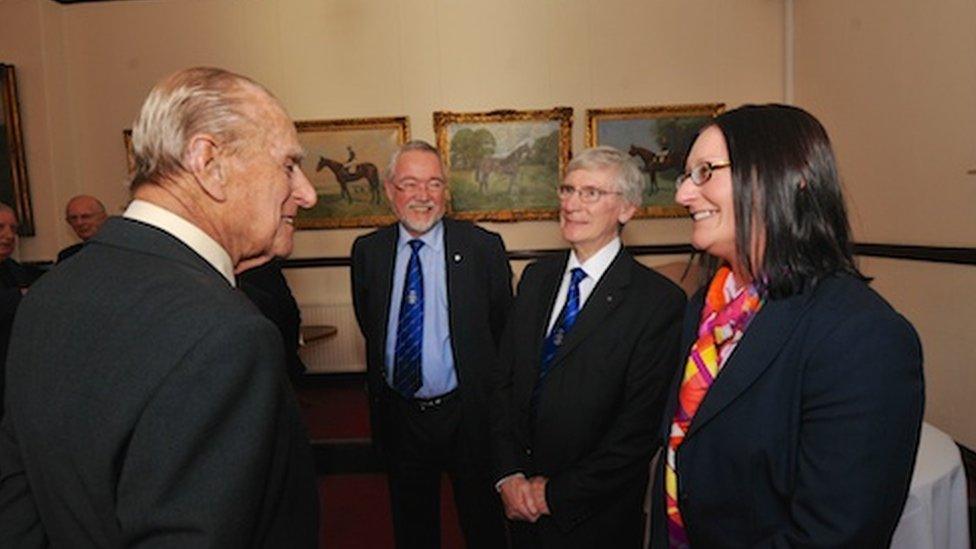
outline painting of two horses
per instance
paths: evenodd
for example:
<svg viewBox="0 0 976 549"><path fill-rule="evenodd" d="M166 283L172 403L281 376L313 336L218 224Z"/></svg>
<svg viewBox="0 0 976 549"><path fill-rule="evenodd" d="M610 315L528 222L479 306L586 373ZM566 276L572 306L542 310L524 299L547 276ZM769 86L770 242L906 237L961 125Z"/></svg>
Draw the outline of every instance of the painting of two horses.
<svg viewBox="0 0 976 549"><path fill-rule="evenodd" d="M408 121L405 117L296 122L299 139L306 153L301 167L317 192L318 202L312 209L300 211L296 224L299 228L371 227L390 223L395 219L388 206L382 186L383 173L389 160L398 147L409 139Z"/></svg>
<svg viewBox="0 0 976 549"><path fill-rule="evenodd" d="M686 210L674 202L676 177L683 171L684 156L699 130L723 109L723 104L697 104L689 105L646 107L636 107L587 110L586 138L588 146L605 145L613 146L629 154L637 164L643 174L644 183L643 206L637 217L674 217L686 215Z"/></svg>
<svg viewBox="0 0 976 549"><path fill-rule="evenodd" d="M438 145L448 164L452 215L459 218L477 220L503 220L544 219L554 217L559 204L555 191L568 162L570 146L571 108L558 108L544 111L495 111L483 113L460 113L438 112L433 116Z"/></svg>

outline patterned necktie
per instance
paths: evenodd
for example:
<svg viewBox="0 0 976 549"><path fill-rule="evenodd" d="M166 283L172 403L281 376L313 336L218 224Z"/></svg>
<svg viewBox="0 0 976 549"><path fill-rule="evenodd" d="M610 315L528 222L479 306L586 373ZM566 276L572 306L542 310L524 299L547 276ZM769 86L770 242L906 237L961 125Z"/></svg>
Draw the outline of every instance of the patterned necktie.
<svg viewBox="0 0 976 549"><path fill-rule="evenodd" d="M549 371L553 358L563 343L566 336L574 324L579 312L579 303L580 299L579 284L587 275L581 268L577 267L571 270L571 276L566 303L555 323L552 330L544 341L538 378L533 388L530 403L534 415L542 390L545 378Z"/></svg>
<svg viewBox="0 0 976 549"><path fill-rule="evenodd" d="M423 307L424 309L423 278L418 251L423 245L422 240L414 239L408 242L412 250L408 263L400 308L399 312L393 374L393 388L405 397L412 398L422 385Z"/></svg>
<svg viewBox="0 0 976 549"><path fill-rule="evenodd" d="M677 406L670 430L665 462L665 499L669 540L671 549L688 548L690 544L678 504L678 477L675 465L677 450L681 444L701 403L734 347L763 303L755 284L751 284L745 288L730 302L726 302L725 292L726 282L731 273L728 267L721 267L708 289L699 327L698 336L689 353L680 387Z"/></svg>

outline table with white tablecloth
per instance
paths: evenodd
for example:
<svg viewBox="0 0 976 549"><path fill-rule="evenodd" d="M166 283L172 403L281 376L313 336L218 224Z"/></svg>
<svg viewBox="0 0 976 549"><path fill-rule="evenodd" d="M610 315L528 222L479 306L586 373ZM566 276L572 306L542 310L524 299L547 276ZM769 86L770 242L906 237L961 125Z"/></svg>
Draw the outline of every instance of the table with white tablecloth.
<svg viewBox="0 0 976 549"><path fill-rule="evenodd" d="M930 424L924 423L915 467L907 501L893 538L891 547L895 549L966 549L970 547L968 514L965 473L958 448L950 437Z"/></svg>

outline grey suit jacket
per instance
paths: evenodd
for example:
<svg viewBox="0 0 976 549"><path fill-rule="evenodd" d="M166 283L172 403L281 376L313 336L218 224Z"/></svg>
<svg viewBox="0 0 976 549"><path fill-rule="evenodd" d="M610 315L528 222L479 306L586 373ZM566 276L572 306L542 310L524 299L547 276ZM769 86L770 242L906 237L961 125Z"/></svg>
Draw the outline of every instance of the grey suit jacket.
<svg viewBox="0 0 976 549"><path fill-rule="evenodd" d="M112 218L86 246L86 251L48 273L23 300L15 322L8 365L7 412L0 430L0 547L112 547L137 545L179 547L316 547L318 502L310 449L293 397L281 373L282 351L277 329L203 259L168 233L135 221Z"/></svg>

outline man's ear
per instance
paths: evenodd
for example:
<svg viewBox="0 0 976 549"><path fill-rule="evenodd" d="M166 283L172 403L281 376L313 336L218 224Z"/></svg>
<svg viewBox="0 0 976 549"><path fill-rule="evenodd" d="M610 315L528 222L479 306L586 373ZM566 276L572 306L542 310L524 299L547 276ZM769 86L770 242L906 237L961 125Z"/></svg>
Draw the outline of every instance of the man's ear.
<svg viewBox="0 0 976 549"><path fill-rule="evenodd" d="M195 178L205 192L218 202L223 202L226 198L224 177L226 168L225 164L227 159L223 151L212 136L205 134L198 134L191 138L185 153L185 164L187 169Z"/></svg>

